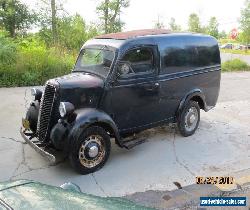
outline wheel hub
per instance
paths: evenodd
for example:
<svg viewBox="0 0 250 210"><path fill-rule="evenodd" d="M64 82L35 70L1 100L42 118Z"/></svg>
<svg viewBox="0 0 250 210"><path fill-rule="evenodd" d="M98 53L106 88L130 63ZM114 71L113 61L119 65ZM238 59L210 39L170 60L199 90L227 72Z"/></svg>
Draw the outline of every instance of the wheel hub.
<svg viewBox="0 0 250 210"><path fill-rule="evenodd" d="M95 143L89 143L86 147L85 151L85 155L90 158L94 158L98 155L99 151L99 148L97 144Z"/></svg>
<svg viewBox="0 0 250 210"><path fill-rule="evenodd" d="M98 135L91 135L84 141L80 147L79 152L79 160L82 165L88 168L90 168L94 167L100 163L103 159L105 156L105 150L102 141L102 137Z"/></svg>
<svg viewBox="0 0 250 210"><path fill-rule="evenodd" d="M192 113L189 117L189 124L193 124L196 118L197 117L193 114Z"/></svg>
<svg viewBox="0 0 250 210"><path fill-rule="evenodd" d="M187 131L193 131L191 130L195 129L196 126L198 121L198 112L195 107L191 107L186 113L185 118L185 127Z"/></svg>

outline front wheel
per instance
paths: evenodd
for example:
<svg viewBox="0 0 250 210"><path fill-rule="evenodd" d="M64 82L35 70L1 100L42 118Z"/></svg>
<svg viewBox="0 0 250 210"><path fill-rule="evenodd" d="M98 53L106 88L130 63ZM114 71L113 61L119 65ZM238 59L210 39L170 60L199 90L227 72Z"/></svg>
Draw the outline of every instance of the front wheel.
<svg viewBox="0 0 250 210"><path fill-rule="evenodd" d="M178 117L178 122L177 120L179 130L181 135L185 137L189 136L195 133L195 132L198 127L200 119L200 108L198 103L194 101L190 101L186 103L186 104Z"/></svg>
<svg viewBox="0 0 250 210"><path fill-rule="evenodd" d="M93 126L88 128L82 133L77 141L72 145L71 150L69 156L70 162L72 166L75 170L81 174L87 174L92 173L102 168L108 159L110 152L111 145L110 140L110 138L106 131L102 128L97 126Z"/></svg>

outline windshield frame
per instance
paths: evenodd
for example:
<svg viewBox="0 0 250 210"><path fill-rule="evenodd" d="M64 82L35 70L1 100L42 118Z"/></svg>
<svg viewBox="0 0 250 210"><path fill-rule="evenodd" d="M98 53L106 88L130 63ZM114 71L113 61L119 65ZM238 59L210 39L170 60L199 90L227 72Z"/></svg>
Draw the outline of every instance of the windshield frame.
<svg viewBox="0 0 250 210"><path fill-rule="evenodd" d="M107 79L112 72L112 70L114 66L117 56L117 53L118 49L114 47L107 45L97 44L99 45L87 45L82 47L78 55L74 66L72 72L82 72L95 75L105 79ZM91 71L87 69L89 68L80 68L78 64L79 64L81 58L80 58L82 54L85 49L90 49L105 50L105 49L109 51L113 52L113 59L109 68L109 70L107 74L105 75L100 73L96 71Z"/></svg>

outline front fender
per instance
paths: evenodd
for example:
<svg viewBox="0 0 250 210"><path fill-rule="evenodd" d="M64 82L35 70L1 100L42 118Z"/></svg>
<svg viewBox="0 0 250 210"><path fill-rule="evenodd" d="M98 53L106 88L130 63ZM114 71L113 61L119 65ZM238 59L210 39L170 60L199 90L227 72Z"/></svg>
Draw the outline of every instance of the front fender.
<svg viewBox="0 0 250 210"><path fill-rule="evenodd" d="M119 134L118 129L115 123L109 115L104 112L103 111L92 108L84 108L75 111L76 115L77 115L75 120L73 123L69 132L68 139L68 143L69 149L72 142L78 139L81 134L85 129L93 124L97 124L104 125L112 130L112 132L116 140L119 145L121 143Z"/></svg>

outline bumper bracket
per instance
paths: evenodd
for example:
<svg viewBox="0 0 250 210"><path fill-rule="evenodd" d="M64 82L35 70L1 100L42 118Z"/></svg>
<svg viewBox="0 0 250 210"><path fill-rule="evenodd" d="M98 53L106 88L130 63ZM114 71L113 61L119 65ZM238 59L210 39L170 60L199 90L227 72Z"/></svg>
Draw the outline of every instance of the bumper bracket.
<svg viewBox="0 0 250 210"><path fill-rule="evenodd" d="M20 132L20 133L22 137L26 142L27 143L37 152L50 162L50 165L55 165L58 161L56 159L56 151L52 151L54 150L50 148L48 148L48 146L42 143L37 139L32 136L31 133L25 133L25 129L24 131L21 127Z"/></svg>

